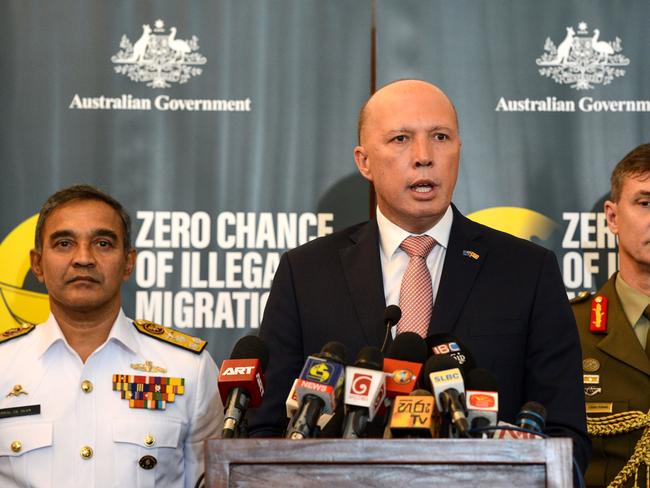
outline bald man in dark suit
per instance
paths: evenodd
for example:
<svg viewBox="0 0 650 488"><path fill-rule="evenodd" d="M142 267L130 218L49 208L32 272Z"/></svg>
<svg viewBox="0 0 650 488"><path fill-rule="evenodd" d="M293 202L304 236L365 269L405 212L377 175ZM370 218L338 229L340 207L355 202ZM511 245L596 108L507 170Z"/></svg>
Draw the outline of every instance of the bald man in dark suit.
<svg viewBox="0 0 650 488"><path fill-rule="evenodd" d="M547 434L573 437L575 456L584 471L591 450L586 431L578 335L554 254L539 246L469 221L450 203L457 178L461 144L455 109L445 94L435 86L419 80L403 80L389 84L374 94L362 109L359 122L359 144L353 153L360 173L375 185L377 200L377 218L311 242L286 253L281 259L266 307L260 335L270 347L270 361L267 376L267 394L262 407L249 416L252 436L280 435L287 424L284 401L307 356L319 351L325 343L334 339L344 344L351 359L363 346L381 346L386 330L382 319L386 305L400 303L401 286L410 258L401 246L408 236L427 236L435 242L425 260L430 276L429 306L432 310L423 336L444 332L451 333L465 343L473 354L478 366L492 370L499 382L500 419L512 422L525 401L538 401L547 408Z"/></svg>

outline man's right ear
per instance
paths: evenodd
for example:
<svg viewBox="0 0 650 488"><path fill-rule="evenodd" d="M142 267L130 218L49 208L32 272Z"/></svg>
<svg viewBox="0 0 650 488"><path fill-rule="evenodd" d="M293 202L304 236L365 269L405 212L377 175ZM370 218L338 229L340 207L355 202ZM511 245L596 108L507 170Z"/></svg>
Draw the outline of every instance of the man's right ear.
<svg viewBox="0 0 650 488"><path fill-rule="evenodd" d="M354 152L354 156L355 162L359 171L363 177L372 182L372 175L368 159L368 155L366 149L360 145L355 147Z"/></svg>
<svg viewBox="0 0 650 488"><path fill-rule="evenodd" d="M41 259L42 257L41 252L33 248L30 252L30 261L32 273L33 273L40 283L44 282L42 269L41 264Z"/></svg>

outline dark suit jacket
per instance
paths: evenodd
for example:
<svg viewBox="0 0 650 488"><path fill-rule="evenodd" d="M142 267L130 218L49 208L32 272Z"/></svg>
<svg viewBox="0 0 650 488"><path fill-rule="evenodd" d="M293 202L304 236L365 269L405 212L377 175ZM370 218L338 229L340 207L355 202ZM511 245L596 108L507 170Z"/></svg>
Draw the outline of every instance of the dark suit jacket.
<svg viewBox="0 0 650 488"><path fill-rule="evenodd" d="M586 432L581 370L581 352L575 323L554 254L542 247L470 221L454 208L454 218L437 296L428 333L448 332L460 339L473 354L478 367L486 368L496 375L499 383L499 418L512 423L525 401L536 400L546 407L548 434L574 437L577 461L586 468L590 445ZM368 345L381 347L385 332L383 317L385 306L377 222L369 221L316 240L294 249L283 255L276 273L261 325L260 336L269 346L270 358L267 374L267 391L262 406L248 417L251 435L280 435L287 422L284 404L292 383L299 374L307 356L320 351L325 342L336 340L346 345L348 360L353 361L360 349ZM480 258L474 259L463 254L464 250L474 251Z"/></svg>

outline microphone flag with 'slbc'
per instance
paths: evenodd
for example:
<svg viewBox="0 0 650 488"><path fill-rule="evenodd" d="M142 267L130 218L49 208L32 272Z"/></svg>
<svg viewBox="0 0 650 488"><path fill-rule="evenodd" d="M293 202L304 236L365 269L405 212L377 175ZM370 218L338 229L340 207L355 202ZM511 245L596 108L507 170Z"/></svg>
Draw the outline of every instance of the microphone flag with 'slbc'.
<svg viewBox="0 0 650 488"><path fill-rule="evenodd" d="M450 429L450 436L467 437L469 428L466 416L465 395L465 389L463 376L456 360L446 355L433 355L427 361L425 365L425 374L429 379L438 409L443 416L443 420L449 420L455 429Z"/></svg>

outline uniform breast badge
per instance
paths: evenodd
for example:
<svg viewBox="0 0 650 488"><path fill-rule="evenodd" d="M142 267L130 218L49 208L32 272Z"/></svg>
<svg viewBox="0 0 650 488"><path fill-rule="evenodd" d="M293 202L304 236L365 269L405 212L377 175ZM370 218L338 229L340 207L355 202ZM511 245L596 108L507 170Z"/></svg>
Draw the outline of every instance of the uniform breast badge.
<svg viewBox="0 0 650 488"><path fill-rule="evenodd" d="M28 392L23 389L22 385L18 384L16 384L12 389L6 396L7 397L14 396L18 397L20 395L28 395Z"/></svg>
<svg viewBox="0 0 650 488"><path fill-rule="evenodd" d="M114 374L112 377L113 391L120 391L121 398L129 401L129 408L141 408L153 410L165 410L167 403L174 403L176 395L184 395L184 378Z"/></svg>
<svg viewBox="0 0 650 488"><path fill-rule="evenodd" d="M154 365L152 361L147 360L143 363L131 363L130 367L138 371L150 372L159 373L166 373L167 369L166 368Z"/></svg>
<svg viewBox="0 0 650 488"><path fill-rule="evenodd" d="M600 368L600 362L595 358L584 358L582 364L583 362L583 368L585 372L592 373L597 372Z"/></svg>
<svg viewBox="0 0 650 488"><path fill-rule="evenodd" d="M592 299L591 305L590 332L596 334L607 334L607 320L608 300L605 296L598 295Z"/></svg>

